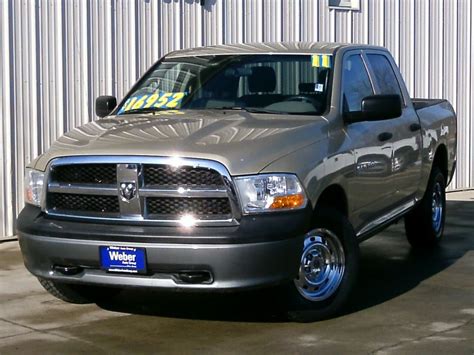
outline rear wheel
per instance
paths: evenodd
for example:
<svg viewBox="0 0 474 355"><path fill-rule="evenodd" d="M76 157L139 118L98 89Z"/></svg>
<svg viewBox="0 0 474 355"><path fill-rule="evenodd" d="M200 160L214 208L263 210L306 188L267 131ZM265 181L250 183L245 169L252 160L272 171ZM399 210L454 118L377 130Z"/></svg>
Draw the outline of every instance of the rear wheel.
<svg viewBox="0 0 474 355"><path fill-rule="evenodd" d="M116 295L121 290L114 288L110 288L82 285L71 284L39 278L38 279L41 285L52 295L57 298L69 303L82 304L92 303L105 300Z"/></svg>
<svg viewBox="0 0 474 355"><path fill-rule="evenodd" d="M327 209L319 212L315 219L313 228L305 236L303 251L301 257L298 275L292 283L287 286L287 294L288 318L295 321L311 321L320 320L335 315L341 311L355 283L357 275L359 262L359 250L358 243L352 228L346 217L336 210Z"/></svg>
<svg viewBox="0 0 474 355"><path fill-rule="evenodd" d="M407 239L413 248L427 248L432 247L438 244L442 238L444 229L446 209L445 182L445 176L438 167L434 167L431 173L429 182L424 196L422 200L405 218L405 227Z"/></svg>

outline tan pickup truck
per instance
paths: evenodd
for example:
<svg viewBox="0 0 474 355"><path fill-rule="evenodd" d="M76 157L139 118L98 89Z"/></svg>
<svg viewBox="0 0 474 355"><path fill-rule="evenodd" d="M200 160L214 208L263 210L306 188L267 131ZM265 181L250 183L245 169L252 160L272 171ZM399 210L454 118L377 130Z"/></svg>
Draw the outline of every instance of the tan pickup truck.
<svg viewBox="0 0 474 355"><path fill-rule="evenodd" d="M445 188L452 178L456 161L456 116L450 104L444 100L411 99L391 54L382 47L331 43L265 43L252 45L224 45L171 52L150 68L118 106L115 97L103 96L96 100L96 113L102 118L68 132L26 168L26 205L18 218L18 233L26 267L50 293L66 301L80 303L111 296L121 288L133 286L172 290L214 292L276 286L290 319L311 321L339 313L357 279L360 242L404 217L407 237L413 248L431 248L442 239L446 211Z"/></svg>

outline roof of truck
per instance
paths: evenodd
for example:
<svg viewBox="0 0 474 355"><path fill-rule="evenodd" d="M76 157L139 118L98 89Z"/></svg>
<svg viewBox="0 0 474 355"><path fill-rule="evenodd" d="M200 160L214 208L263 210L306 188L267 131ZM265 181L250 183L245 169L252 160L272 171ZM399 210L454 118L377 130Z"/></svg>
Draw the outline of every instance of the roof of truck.
<svg viewBox="0 0 474 355"><path fill-rule="evenodd" d="M263 42L261 43L216 45L212 46L200 47L174 51L167 54L167 58L178 57L208 55L228 55L251 54L302 54L309 53L334 54L338 49L350 47L365 49L380 49L381 47L366 45L344 43L328 42Z"/></svg>

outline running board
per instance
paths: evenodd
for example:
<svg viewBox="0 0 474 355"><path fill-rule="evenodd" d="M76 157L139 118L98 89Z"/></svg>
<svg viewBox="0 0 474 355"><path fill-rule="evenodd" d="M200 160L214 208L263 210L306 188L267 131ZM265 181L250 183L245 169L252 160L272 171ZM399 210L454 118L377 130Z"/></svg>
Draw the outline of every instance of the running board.
<svg viewBox="0 0 474 355"><path fill-rule="evenodd" d="M368 236L371 236L373 231L379 231L383 227L391 222L395 220L415 205L416 201L417 200L413 199L396 208L388 213L380 217L364 226L356 235L357 238L363 240L368 238Z"/></svg>

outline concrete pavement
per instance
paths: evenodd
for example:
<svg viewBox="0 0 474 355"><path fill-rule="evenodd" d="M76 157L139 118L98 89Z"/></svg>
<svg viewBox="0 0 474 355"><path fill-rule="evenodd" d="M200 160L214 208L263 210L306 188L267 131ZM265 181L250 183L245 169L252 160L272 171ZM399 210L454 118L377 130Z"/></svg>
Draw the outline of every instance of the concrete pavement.
<svg viewBox="0 0 474 355"><path fill-rule="evenodd" d="M306 324L283 322L274 315L270 292L257 292L234 295L202 295L168 294L139 290L127 290L105 304L95 305L75 305L67 304L50 296L24 268L17 242L0 243L0 354L21 353L146 353L154 352L179 353L203 352L208 353L394 353L439 353L474 354L474 191L448 194L448 216L444 242L435 252L416 254L410 248L403 233L403 223L398 224L361 245L361 275L350 305L345 315L331 320Z"/></svg>

